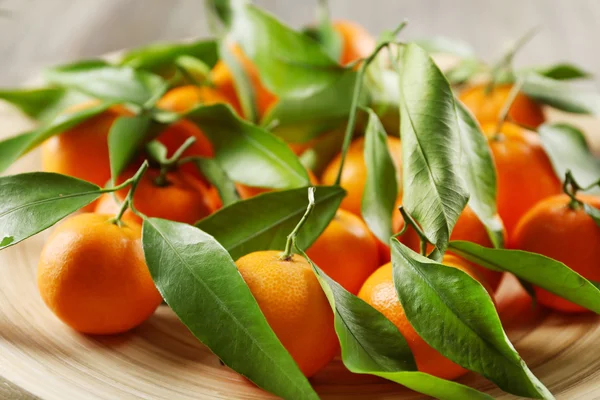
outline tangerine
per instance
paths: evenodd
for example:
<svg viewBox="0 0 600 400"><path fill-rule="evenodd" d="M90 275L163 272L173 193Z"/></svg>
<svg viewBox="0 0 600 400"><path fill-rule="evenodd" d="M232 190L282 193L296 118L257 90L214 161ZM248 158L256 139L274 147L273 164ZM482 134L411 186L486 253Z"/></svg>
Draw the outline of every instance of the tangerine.
<svg viewBox="0 0 600 400"><path fill-rule="evenodd" d="M302 256L294 255L288 260L282 260L280 251L258 251L241 257L236 263L241 274L274 332L295 361L305 376L309 377L315 374L332 360L338 350L338 342L334 328L334 316L328 301L309 263Z"/></svg>
<svg viewBox="0 0 600 400"><path fill-rule="evenodd" d="M376 42L373 36L362 26L352 21L339 20L332 23L334 30L340 35L342 44L342 49L339 61L341 65L346 65L357 60L368 57L374 50L376 46Z"/></svg>
<svg viewBox="0 0 600 400"><path fill-rule="evenodd" d="M43 301L65 324L80 332L90 334L114 334L127 331L139 325L152 315L163 299L154 284L144 258L141 242L141 225L131 222L121 225L114 223L114 215L106 215L85 213L70 217L57 226L45 244L40 257L37 276L38 286Z"/></svg>

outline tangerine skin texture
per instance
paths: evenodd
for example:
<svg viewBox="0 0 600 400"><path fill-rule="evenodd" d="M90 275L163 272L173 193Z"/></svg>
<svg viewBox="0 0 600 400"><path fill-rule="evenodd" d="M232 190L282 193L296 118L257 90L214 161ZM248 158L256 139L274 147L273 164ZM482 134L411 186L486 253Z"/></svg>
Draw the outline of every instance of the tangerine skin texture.
<svg viewBox="0 0 600 400"><path fill-rule="evenodd" d="M133 202L136 209L149 217L161 218L184 223L192 224L211 214L214 210L213 199L208 188L204 186L202 182L184 173L176 172L168 173L166 177L169 183L165 186L156 186L155 181L160 172L151 169L146 172L141 179L135 192ZM114 196L118 198L119 202L123 202L131 188L127 187L113 194L107 193L101 196L94 212L101 214L116 215L120 208L120 204L116 202ZM143 220L128 209L123 216L123 220L136 222L141 224ZM122 184L131 174L120 177L118 182Z"/></svg>
<svg viewBox="0 0 600 400"><path fill-rule="evenodd" d="M242 276L259 305L269 324L283 345L291 355L305 376L311 377L331 361L338 351L339 345L334 329L334 316L327 299L311 267L303 257L294 255L290 261L280 260L280 251L259 251L241 257L236 263Z"/></svg>
<svg viewBox="0 0 600 400"><path fill-rule="evenodd" d="M497 175L497 202L498 212L510 237L516 225L521 217L538 202L548 197L562 192L562 186L552 167L551 163L542 146L539 137L536 133L523 129L513 124L505 123L498 138L494 138L495 124L483 124L482 129L486 133L496 167Z"/></svg>
<svg viewBox="0 0 600 400"><path fill-rule="evenodd" d="M39 291L44 302L63 322L79 332L90 334L114 334L127 331L139 325L152 315L163 299L155 287L145 262L141 242L141 225L129 222L121 227L110 221L115 216L84 213L69 218L56 227L43 248L40 258L37 275Z"/></svg>
<svg viewBox="0 0 600 400"><path fill-rule="evenodd" d="M357 216L349 212L340 209L325 230L306 252L312 261L323 270L326 274L353 294L357 294L365 280L379 267L379 255L377 242L365 223Z"/></svg>
<svg viewBox="0 0 600 400"><path fill-rule="evenodd" d="M436 350L427 344L417 333L409 322L396 293L392 276L392 263L387 263L379 268L369 277L360 290L358 296L385 316L398 328L406 340L414 356L418 370L445 379L453 380L469 372L443 356ZM444 255L443 264L452 267L457 268L468 274L475 279L478 279L471 266L460 258L450 255ZM483 283L484 287L491 293L490 287Z"/></svg>
<svg viewBox="0 0 600 400"><path fill-rule="evenodd" d="M480 123L496 123L512 89L512 85L508 84L495 86L493 90L488 94L485 93L487 84L482 85L477 85L467 89L460 94L459 98L463 103L474 115ZM525 94L519 92L509 110L508 117L518 125L522 125L531 128L537 128L546 121L542 107Z"/></svg>
<svg viewBox="0 0 600 400"><path fill-rule="evenodd" d="M372 53L376 46L376 42L372 35L363 27L355 22L343 20L339 20L332 23L334 30L340 35L342 43L342 49L339 62L344 65L360 59L368 57Z"/></svg>
<svg viewBox="0 0 600 400"><path fill-rule="evenodd" d="M569 206L570 199L567 195L563 194L548 198L539 203L522 218L515 230L510 243L512 248L541 254L566 264L570 268L589 280L600 282L600 229L589 215L580 207L572 210ZM586 312L586 309L538 287L535 287L538 302L543 305L552 309L568 313ZM600 208L600 198L583 194L577 195L578 199L596 208Z"/></svg>
<svg viewBox="0 0 600 400"><path fill-rule="evenodd" d="M361 215L362 198L367 177L364 155L364 136L352 142L348 150L340 183L343 188L347 191L347 195L343 200L340 207L359 216ZM387 140L389 151L397 170L397 181L402 183L402 177L401 144L398 138L388 136ZM341 162L341 154L339 154L329 163L324 172L322 178L322 182L326 185L334 185ZM401 197L401 184L398 188L399 193L398 196Z"/></svg>
<svg viewBox="0 0 600 400"><path fill-rule="evenodd" d="M494 247L484 226L471 208L467 205L459 217L450 236L450 240L463 241L469 241L484 247L492 248ZM500 272L491 270L477 265L466 260L462 259L464 263L470 264L474 269L479 277L483 279L491 288L495 292L499 286L504 274ZM412 227L409 227L404 234L399 237L400 242L416 252L420 252L420 239ZM404 221L400 212L394 212L393 228L395 232L400 232L404 226ZM504 243L508 241L506 230L504 230ZM428 244L427 251L430 252L433 250L433 246Z"/></svg>

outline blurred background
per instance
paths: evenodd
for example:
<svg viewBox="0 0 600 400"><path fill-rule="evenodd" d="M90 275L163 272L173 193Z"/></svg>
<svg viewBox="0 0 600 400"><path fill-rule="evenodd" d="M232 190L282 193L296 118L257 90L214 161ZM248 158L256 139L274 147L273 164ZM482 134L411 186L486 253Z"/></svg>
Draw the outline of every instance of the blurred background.
<svg viewBox="0 0 600 400"><path fill-rule="evenodd" d="M568 60L593 73L600 72L600 52L596 42L600 35L600 0L329 0L333 19L350 19L361 23L374 33L391 28L404 19L408 19L409 25L403 34L405 38L417 38L439 35L462 39L472 44L484 60L494 60L510 42L534 26L540 26L540 32L516 58L516 65L545 64L558 61ZM170 41L184 38L208 36L208 32L202 0L0 0L0 87L18 86L42 67L83 58L97 57L105 53L156 41ZM257 0L257 4L269 10L286 22L297 27L314 21L316 0Z"/></svg>

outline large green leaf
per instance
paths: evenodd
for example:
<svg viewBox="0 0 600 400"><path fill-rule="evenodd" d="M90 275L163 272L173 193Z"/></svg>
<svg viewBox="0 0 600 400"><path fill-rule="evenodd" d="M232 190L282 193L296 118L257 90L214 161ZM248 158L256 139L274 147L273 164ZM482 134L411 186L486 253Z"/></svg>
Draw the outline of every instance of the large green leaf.
<svg viewBox="0 0 600 400"><path fill-rule="evenodd" d="M274 334L227 251L211 236L190 225L153 218L144 220L142 241L146 261L155 284L166 302L191 332L227 365L248 378L259 386L287 399L319 399L316 394L291 357Z"/></svg>
<svg viewBox="0 0 600 400"><path fill-rule="evenodd" d="M361 213L370 230L385 244L393 234L392 223L392 215L398 193L397 171L387 145L387 135L378 117L372 110L368 108L369 120L365 135L364 153L367 176L362 199Z"/></svg>
<svg viewBox="0 0 600 400"><path fill-rule="evenodd" d="M0 90L0 99L8 102L18 108L25 114L31 118L43 123L48 122L53 119L61 112L71 105L82 103L89 100L90 97L80 93L56 87L50 87L46 88L9 90Z"/></svg>
<svg viewBox="0 0 600 400"><path fill-rule="evenodd" d="M0 172L4 171L19 158L51 137L64 132L72 128L86 120L95 116L107 110L112 105L108 104L98 104L98 105L74 112L61 114L51 121L39 127L35 131L28 132L0 141Z"/></svg>
<svg viewBox="0 0 600 400"><path fill-rule="evenodd" d="M503 224L497 212L496 201L496 170L486 138L476 120L463 104L456 100L457 112L460 130L460 135L462 150L461 164L462 176L470 194L469 205L484 225L495 247L504 247Z"/></svg>
<svg viewBox="0 0 600 400"><path fill-rule="evenodd" d="M94 184L74 178L58 174L36 172L4 177L0 177L0 239L3 243L0 249L13 245L48 228L66 216L78 210L98 198L101 194L100 188Z"/></svg>
<svg viewBox="0 0 600 400"><path fill-rule="evenodd" d="M590 78L592 74L573 64L567 63L559 63L551 65L542 67L534 67L528 70L532 70L543 76L556 80L564 80L579 79Z"/></svg>
<svg viewBox="0 0 600 400"><path fill-rule="evenodd" d="M583 90L566 82L549 78L533 73L528 73L523 83L522 91L530 96L534 99L542 103L567 112L582 114L590 114L600 116L600 94L587 90Z"/></svg>
<svg viewBox="0 0 600 400"><path fill-rule="evenodd" d="M564 177L567 171L571 171L579 184L584 187L596 182L600 177L600 161L591 153L584 135L580 130L573 126L565 123L557 123L555 124L544 124L538 128L542 144L551 161L557 176ZM597 186L593 188L597 194L600 189Z"/></svg>
<svg viewBox="0 0 600 400"><path fill-rule="evenodd" d="M447 80L425 50L414 44L407 44L401 55L402 66L400 78L401 106L401 133L403 153L403 204L409 214L415 218L422 228L428 239L443 252L446 247L452 230L460 214L468 201L468 194L460 177L461 167L461 144L460 131L453 93Z"/></svg>
<svg viewBox="0 0 600 400"><path fill-rule="evenodd" d="M267 193L233 204L202 220L196 225L202 230L212 235L230 252L231 256L235 259L254 251L265 250L281 250L285 247L286 237L294 228L306 210L306 188ZM334 216L345 194L344 190L339 187L324 187L317 187L315 195L315 207L299 234L298 241L306 249L314 242L327 226Z"/></svg>
<svg viewBox="0 0 600 400"><path fill-rule="evenodd" d="M458 269L444 266L414 252L393 238L391 242L392 254L393 278L397 293L406 315L410 323L416 331L427 343L449 359L466 368L479 373L492 381L505 391L521 396L544 399L553 399L552 395L532 373L511 344L503 329L493 301L483 286L464 272Z"/></svg>
<svg viewBox="0 0 600 400"><path fill-rule="evenodd" d="M54 84L76 90L96 98L112 102L125 103L130 103L140 106L152 106L168 88L166 82L160 77L151 73L126 66L117 66L109 65L102 61L83 61L73 64L56 67L46 70L44 74L47 81Z"/></svg>
<svg viewBox="0 0 600 400"><path fill-rule="evenodd" d="M403 385L411 389L438 399L447 400L480 399L487 400L493 398L466 386L418 371L411 351L405 339L396 327L383 315L359 298L347 291L309 260L318 279L330 303L335 315L335 329L341 345L343 363L352 373L375 375Z"/></svg>
<svg viewBox="0 0 600 400"><path fill-rule="evenodd" d="M199 126L211 141L215 151L215 157L232 180L251 186L284 189L304 186L309 183L307 172L287 144L266 130L242 120L235 114L229 106L221 104L206 106L200 106L187 113L185 117Z"/></svg>
<svg viewBox="0 0 600 400"><path fill-rule="evenodd" d="M211 39L207 40L201 40L189 43L158 43L132 50L126 53L121 60L120 63L137 69L141 69L162 75L175 67L175 63L178 58L182 56L189 56L200 60L209 67L213 67L217 62L219 58L218 53L218 47L216 41Z"/></svg>
<svg viewBox="0 0 600 400"><path fill-rule="evenodd" d="M224 207L226 207L240 200L235 184L217 162L211 158L199 158L193 161L201 173L217 190L220 198Z"/></svg>
<svg viewBox="0 0 600 400"><path fill-rule="evenodd" d="M454 241L449 244L452 252L481 266L494 270L510 272L520 278L590 310L600 314L600 290L586 279L560 262L539 254L519 250L489 249L470 242Z"/></svg>

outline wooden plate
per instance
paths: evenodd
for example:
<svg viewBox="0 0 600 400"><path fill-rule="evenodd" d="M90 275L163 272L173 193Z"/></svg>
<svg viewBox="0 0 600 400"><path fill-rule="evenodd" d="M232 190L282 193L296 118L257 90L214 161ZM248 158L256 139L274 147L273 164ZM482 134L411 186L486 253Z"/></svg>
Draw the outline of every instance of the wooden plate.
<svg viewBox="0 0 600 400"><path fill-rule="evenodd" d="M45 307L37 291L35 273L39 254L47 232L0 252L0 398L17 399L41 398L46 399L255 399L274 398L219 363L217 358L191 335L167 307L160 307L156 314L140 327L126 334L109 337L94 337L78 334L64 325ZM501 317L505 321L510 338L533 371L559 399L600 399L600 317L593 315L565 316L534 308L513 279L505 279L498 297ZM350 375L338 359L311 380L323 399L419 399L424 397L392 383L368 376ZM31 123L7 106L0 105L0 138L31 128ZM459 380L501 399L515 398L502 392L491 383L472 373ZM11 167L9 174L39 169L39 155L35 151ZM591 133L600 131L591 119L578 119ZM564 120L564 116L554 114L553 118ZM600 140L594 140L594 145L597 150Z"/></svg>

